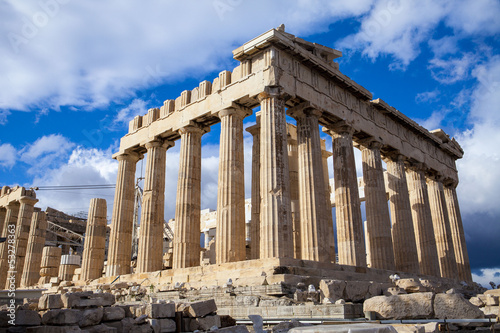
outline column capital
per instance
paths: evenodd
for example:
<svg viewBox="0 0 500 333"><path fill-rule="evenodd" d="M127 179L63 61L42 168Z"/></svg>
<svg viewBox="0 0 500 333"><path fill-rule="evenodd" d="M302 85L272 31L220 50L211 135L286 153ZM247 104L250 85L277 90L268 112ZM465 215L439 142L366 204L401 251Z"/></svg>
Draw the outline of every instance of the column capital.
<svg viewBox="0 0 500 333"><path fill-rule="evenodd" d="M401 154L399 150L393 150L395 151L385 152L384 151L383 157L384 161L401 162L406 162L408 159L405 155Z"/></svg>
<svg viewBox="0 0 500 333"><path fill-rule="evenodd" d="M442 174L436 171L428 171L427 170L426 175L427 180L432 180L441 183L443 183L444 177Z"/></svg>
<svg viewBox="0 0 500 333"><path fill-rule="evenodd" d="M260 129L261 127L259 123L256 124L246 128L246 131L250 133L251 135L255 137L256 135L260 135Z"/></svg>
<svg viewBox="0 0 500 333"><path fill-rule="evenodd" d="M178 133L181 135L189 133L198 133L202 135L209 132L210 131L210 127L208 126L202 126L199 124L192 122L190 122L190 124L183 127L178 130Z"/></svg>
<svg viewBox="0 0 500 333"><path fill-rule="evenodd" d="M260 103L263 100L270 98L276 98L281 99L285 101L289 99L290 99L291 96L283 92L283 89L279 86L265 86L264 91L258 94L257 97Z"/></svg>
<svg viewBox="0 0 500 333"><path fill-rule="evenodd" d="M306 101L306 102L301 103L287 110L287 115L293 117L294 119L298 119L305 116L313 116L317 118L318 118L322 115L321 111L313 107L310 102Z"/></svg>
<svg viewBox="0 0 500 333"><path fill-rule="evenodd" d="M233 115L241 119L243 119L248 116L252 114L253 111L250 109L233 103L233 106L219 111L217 112L217 116L221 119L226 116Z"/></svg>
<svg viewBox="0 0 500 333"><path fill-rule="evenodd" d="M155 139L150 141L145 144L146 149L149 149L155 147L159 147L167 149L173 146L174 146L175 143L172 141L163 140L159 139Z"/></svg>
<svg viewBox="0 0 500 333"><path fill-rule="evenodd" d="M446 187L453 189L457 189L456 188L458 185L458 180L450 178L445 178L443 181L443 185Z"/></svg>
<svg viewBox="0 0 500 333"><path fill-rule="evenodd" d="M34 206L39 200L35 198L26 196L24 196L18 199L21 204L25 204L29 205Z"/></svg>
<svg viewBox="0 0 500 333"><path fill-rule="evenodd" d="M332 136L332 137L336 135L343 134L347 134L351 136L354 134L355 130L352 126L351 124L344 120L342 120L331 124L330 124L322 129L323 132Z"/></svg>
<svg viewBox="0 0 500 333"><path fill-rule="evenodd" d="M425 172L429 169L427 165L425 163L419 162L412 162L407 160L405 163L407 168L408 168L416 172Z"/></svg>
<svg viewBox="0 0 500 333"><path fill-rule="evenodd" d="M360 150L371 149L375 149L380 150L383 145L381 141L373 137L368 137L370 138L363 139L356 142L355 146L357 146Z"/></svg>
<svg viewBox="0 0 500 333"><path fill-rule="evenodd" d="M132 162L136 162L142 159L144 156L143 154L133 151L126 151L125 153L117 154L116 154L112 157L119 161L124 160L126 160Z"/></svg>

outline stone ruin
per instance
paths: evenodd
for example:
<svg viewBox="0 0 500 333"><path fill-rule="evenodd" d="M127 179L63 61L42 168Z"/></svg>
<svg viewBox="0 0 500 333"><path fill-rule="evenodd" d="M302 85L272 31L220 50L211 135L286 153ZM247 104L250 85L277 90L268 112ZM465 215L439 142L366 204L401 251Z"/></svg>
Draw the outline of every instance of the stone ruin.
<svg viewBox="0 0 500 333"><path fill-rule="evenodd" d="M450 316L446 304L467 304L475 318L499 315L490 306L498 306L498 295L485 296L483 288L473 283L456 192L458 177L455 161L464 155L460 145L441 130L428 131L380 99L373 100L370 93L341 72L333 60L343 55L339 51L295 37L280 27L266 32L233 51L233 57L241 63L232 71L222 71L213 82L203 81L199 86L131 121L128 133L121 139L119 152L112 156L119 162L109 241L106 260L106 200L91 199L81 269L67 257L57 277L48 254L58 250L43 249L44 218L33 207L37 200L32 190L3 188L0 200L0 220L5 238L10 225L16 225L18 287L38 286L47 288L39 302L27 300L22 310L40 311L41 324L48 325L53 321L44 321L45 311L62 311L59 300L54 308L39 305L52 297L94 298L92 291L110 295L122 305L131 302L159 304L175 302L176 311L184 313L178 304L215 300L218 314L242 320L253 314L268 318L359 318L367 314L376 318L413 318L404 312L409 303L424 304L408 311L418 318ZM211 251L212 259L203 261L200 239L201 139L211 126L221 122L215 245ZM168 150L179 139L181 144L172 255L165 270L163 247L165 174ZM257 109L256 124L246 129L253 136L251 218L247 238L245 222L243 120ZM131 264L136 163L147 155L136 266ZM362 151L364 195L366 203L366 224L364 229L354 159L354 147ZM5 242L0 247L0 282L8 287ZM333 152L326 151L320 137L320 128L332 138ZM128 325L142 325L146 317L120 314L120 321L130 318ZM327 158L333 154L334 186L329 183ZM337 248L334 241L332 205L336 207ZM51 272L35 282L30 271ZM286 123L286 115L296 119L296 127ZM93 326L100 326L104 306ZM387 313L387 309L401 309L402 313ZM33 257L23 267L25 255ZM85 306L77 319L85 318ZM385 181L382 160L387 166ZM172 326L179 331L181 323Z"/></svg>

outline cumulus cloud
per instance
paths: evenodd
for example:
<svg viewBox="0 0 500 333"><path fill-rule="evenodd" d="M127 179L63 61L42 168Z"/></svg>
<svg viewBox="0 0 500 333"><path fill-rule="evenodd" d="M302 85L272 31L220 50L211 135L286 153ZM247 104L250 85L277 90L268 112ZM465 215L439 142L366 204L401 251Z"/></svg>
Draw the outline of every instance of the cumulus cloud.
<svg viewBox="0 0 500 333"><path fill-rule="evenodd" d="M52 166L67 156L68 152L76 145L67 138L59 134L50 134L52 135L42 136L33 143L25 146L19 152L21 161L32 166L29 172L33 173L44 172L44 169Z"/></svg>
<svg viewBox="0 0 500 333"><path fill-rule="evenodd" d="M68 190L43 190L44 186L94 185L113 184L116 182L116 176L118 163L111 158L112 150L88 149L79 146L72 150L68 158L57 166L44 172L44 173L34 177L33 181L33 185L42 188L36 193L39 200L38 206L45 208L48 206L61 210L67 213L76 213L82 211L86 212L91 198L99 197L107 200L108 210L108 216L110 219L114 195L114 189Z"/></svg>
<svg viewBox="0 0 500 333"><path fill-rule="evenodd" d="M10 168L15 165L17 152L16 150L11 144L5 143L0 145L0 167Z"/></svg>
<svg viewBox="0 0 500 333"><path fill-rule="evenodd" d="M432 90L434 91L430 91L419 93L416 95L415 100L418 103L434 102L439 100L440 91L437 89Z"/></svg>
<svg viewBox="0 0 500 333"><path fill-rule="evenodd" d="M82 2L55 0L46 0L38 2L22 2L10 0L0 2L0 19L3 23L4 38L0 40L0 49L3 55L0 65L5 71L0 86L0 110L28 110L45 108L58 110L62 106L90 109L106 106L110 103L135 96L137 90L151 87L181 77L197 77L220 67L223 60L237 46L261 33L286 22L288 31L304 35L322 29L326 30L331 22L339 18L361 15L371 8L372 0L356 0L347 2L315 1L316 6L311 6L309 1L299 1L294 7L284 0L269 2L261 0L252 2L223 0L199 2L186 1L180 2L151 1L139 4L135 3L91 1Z"/></svg>
<svg viewBox="0 0 500 333"><path fill-rule="evenodd" d="M112 121L111 126L108 127L111 129L116 129L120 127L128 126L129 121L133 119L137 115L142 115L146 113L147 106L147 102L141 99L134 99L128 106L118 111L117 115L115 117Z"/></svg>
<svg viewBox="0 0 500 333"><path fill-rule="evenodd" d="M496 285L500 285L500 268L489 268L487 269L481 269L476 272L472 272L473 281L478 283L482 285L483 287L491 289L490 282L492 282L496 284Z"/></svg>
<svg viewBox="0 0 500 333"><path fill-rule="evenodd" d="M478 63L478 59L477 56L471 53L464 53L461 57L457 57L448 59L443 59L435 58L430 60L429 69L431 70L431 74L434 79L440 83L445 84L450 84L467 79L471 70L472 66Z"/></svg>

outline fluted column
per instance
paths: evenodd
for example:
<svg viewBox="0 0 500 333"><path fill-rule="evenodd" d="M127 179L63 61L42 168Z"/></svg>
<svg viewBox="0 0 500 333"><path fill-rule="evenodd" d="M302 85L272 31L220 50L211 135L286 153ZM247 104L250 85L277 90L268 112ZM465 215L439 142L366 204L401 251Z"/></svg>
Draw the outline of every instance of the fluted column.
<svg viewBox="0 0 500 333"><path fill-rule="evenodd" d="M325 187L323 170L318 118L322 113L312 108L304 108L301 104L295 108L289 109L288 113L297 120L297 127L299 187L299 198L301 229L301 259L325 262L330 262L330 247L327 229L326 210L325 206L326 202L324 198L325 192Z"/></svg>
<svg viewBox="0 0 500 333"><path fill-rule="evenodd" d="M221 121L218 186L217 207L216 248L216 264L239 261L242 261L246 259L245 214L244 171L243 118L248 115L247 111L235 108L231 108L220 111L218 115Z"/></svg>
<svg viewBox="0 0 500 333"><path fill-rule="evenodd" d="M454 279L458 279L458 274L453 245L450 225L444 194L443 185L440 177L434 175L427 178L427 183L429 191L429 200L436 243L438 257L440 268L441 276L447 278Z"/></svg>
<svg viewBox="0 0 500 333"><path fill-rule="evenodd" d="M363 179L365 184L364 191L365 191L366 203L367 236L369 240L370 267L381 269L391 270L395 269L394 252L392 241L391 225L387 201L382 164L380 149L382 143L374 141L370 141L361 146L362 154Z"/></svg>
<svg viewBox="0 0 500 333"><path fill-rule="evenodd" d="M181 144L176 202L175 225L175 233L173 247L173 268L183 268L196 266L200 266L200 226L201 184L201 137L204 132L201 128L194 126L188 126L179 130L181 138Z"/></svg>
<svg viewBox="0 0 500 333"><path fill-rule="evenodd" d="M324 140L322 140L322 159L323 175L325 187L325 217L327 222L326 229L328 239L329 249L330 261L335 263L336 259L335 246L334 236L333 221L332 207L331 200L331 190L328 166L328 158L334 154L326 150Z"/></svg>
<svg viewBox="0 0 500 333"><path fill-rule="evenodd" d="M6 214L7 212L5 207L0 207L0 235L3 230L4 225L5 221Z"/></svg>
<svg viewBox="0 0 500 333"><path fill-rule="evenodd" d="M107 205L105 199L97 198L92 198L90 202L85 235L84 252L83 250L81 273L81 280L93 280L101 277L104 264L105 254L107 215Z"/></svg>
<svg viewBox="0 0 500 333"><path fill-rule="evenodd" d="M293 257L297 259L301 259L302 248L301 247L301 230L300 213L299 190L298 160L298 151L297 138L295 128L293 125L287 124L287 133L288 131L287 140L288 158L289 168L290 190L291 213L292 225L293 251Z"/></svg>
<svg viewBox="0 0 500 333"><path fill-rule="evenodd" d="M40 272L42 256L42 253L45 243L47 225L46 214L35 207L32 217L30 231L28 241L25 261L20 285L22 288L35 285L38 281L40 277Z"/></svg>
<svg viewBox="0 0 500 333"><path fill-rule="evenodd" d="M246 129L253 136L252 155L252 176L251 199L251 229L250 233L251 237L251 259L258 259L260 256L260 186L260 112L257 112L256 117L256 124Z"/></svg>
<svg viewBox="0 0 500 333"><path fill-rule="evenodd" d="M414 230L407 182L404 161L404 157L399 154L387 159L388 186L392 227L392 235L396 269L400 271L418 274L420 272L418 256Z"/></svg>
<svg viewBox="0 0 500 333"><path fill-rule="evenodd" d="M466 245L464 230L460 210L456 192L456 183L452 183L444 187L444 192L450 224L455 257L458 271L458 275L461 281L472 282L471 272L468 253Z"/></svg>
<svg viewBox="0 0 500 333"><path fill-rule="evenodd" d="M8 256L8 245L15 245L15 232L18 218L19 210L20 206L18 202L10 202L6 207L6 212L4 226L1 237L7 238L5 242L0 243L0 286L5 286L7 278L7 273L9 269Z"/></svg>
<svg viewBox="0 0 500 333"><path fill-rule="evenodd" d="M412 217L419 261L420 273L433 276L440 276L440 271L437 253L436 242L434 235L434 230L429 202L428 190L425 177L423 164L417 164L406 167L407 180Z"/></svg>
<svg viewBox="0 0 500 333"><path fill-rule="evenodd" d="M166 152L167 148L172 146L172 142L164 142L160 140L156 140L146 143L147 157L141 215L138 250L137 267L136 272L140 273L156 271L163 269L163 241L165 192Z"/></svg>
<svg viewBox="0 0 500 333"><path fill-rule="evenodd" d="M12 275L15 275L15 286L19 288L24 267L27 246L34 206L38 200L31 197L21 197L19 201L20 202L20 206L16 229L15 242L15 246L14 244L16 258L15 259L15 268L11 270L13 271ZM6 283L6 289L8 289L10 284L8 280Z"/></svg>
<svg viewBox="0 0 500 333"><path fill-rule="evenodd" d="M122 275L131 273L131 260L132 242L135 196L135 181L136 163L142 156L133 152L123 154L119 155L115 158L119 161L113 209L106 270L106 276L111 276Z"/></svg>
<svg viewBox="0 0 500 333"><path fill-rule="evenodd" d="M353 134L354 130L349 126L345 124L341 125L340 124L330 129L323 130L332 136L333 148L334 173L337 237L339 264L358 266L366 266L366 255L358 187L355 162L353 148Z"/></svg>
<svg viewBox="0 0 500 333"><path fill-rule="evenodd" d="M291 211L289 177L289 169L287 151L287 136L285 106L285 100L279 94L279 87L267 87L265 92L258 94L261 106L261 221L260 248L260 258L286 257L293 258L293 247Z"/></svg>

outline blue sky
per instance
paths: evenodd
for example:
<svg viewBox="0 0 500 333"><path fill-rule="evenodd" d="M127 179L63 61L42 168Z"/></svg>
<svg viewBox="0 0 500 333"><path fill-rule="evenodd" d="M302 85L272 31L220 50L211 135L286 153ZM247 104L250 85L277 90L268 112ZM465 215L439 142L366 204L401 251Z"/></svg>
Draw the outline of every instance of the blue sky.
<svg viewBox="0 0 500 333"><path fill-rule="evenodd" d="M458 162L460 182L458 192L475 280L484 284L491 280L500 283L500 207L498 203L500 183L500 59L499 50L500 22L500 2L493 0L461 1L378 1L362 0L340 1L231 0L187 1L78 1L65 0L17 1L1 0L0 5L1 36L0 44L0 184L30 186L97 184L115 184L117 164L110 156L118 149L119 140L127 131L129 120L197 85L202 80L212 80L221 70L230 70L236 66L230 51L258 35L284 22L287 31L310 41L341 50L340 70L373 93L374 98L381 98L428 129L441 128L456 138L465 150L465 157ZM203 137L202 208L216 208L218 152L218 125ZM108 212L112 208L113 191L41 191L36 192L42 208L49 206L69 212L87 211L90 197L102 197L108 200ZM167 152L166 218L173 218L179 149L179 143ZM245 137L245 157L250 160L251 136ZM246 167L247 198L250 192L249 163ZM254 116L244 120L248 127L254 120Z"/></svg>

